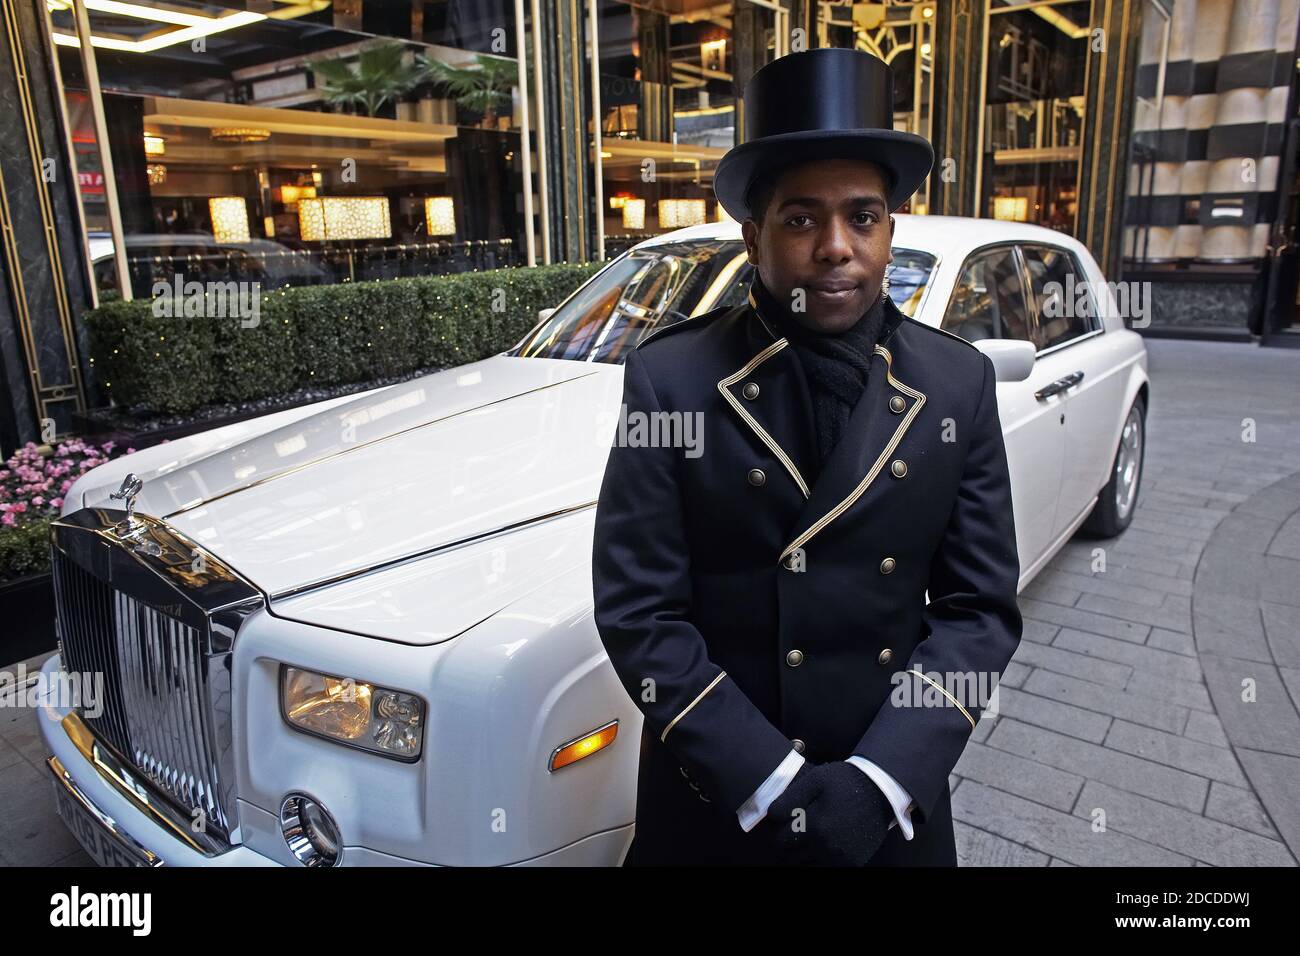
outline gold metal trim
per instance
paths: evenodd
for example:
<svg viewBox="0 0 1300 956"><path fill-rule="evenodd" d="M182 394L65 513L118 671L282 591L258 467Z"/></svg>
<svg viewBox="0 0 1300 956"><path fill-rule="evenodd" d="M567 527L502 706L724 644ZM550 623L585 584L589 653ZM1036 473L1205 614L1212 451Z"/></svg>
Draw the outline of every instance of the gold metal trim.
<svg viewBox="0 0 1300 956"><path fill-rule="evenodd" d="M785 467L798 486L805 499L811 495L807 484L793 462L786 453L756 419L755 420L730 391L729 387L747 375L755 368L787 346L789 342L784 338L780 338L763 349L738 370L718 382L716 387L723 396Z"/></svg>
<svg viewBox="0 0 1300 956"><path fill-rule="evenodd" d="M70 382L51 385L43 384L23 276L25 272L19 250L2 170L0 174L0 231L13 294L15 314L26 361L34 408L40 419L51 418L50 404L71 400L78 411L85 409L85 393L76 345L71 305L57 240L56 225L49 185L43 174L40 161L45 153L37 124L36 109L14 0L0 0L12 59L11 65L19 99L40 214L52 289ZM57 96L59 91L52 89L51 96Z"/></svg>
<svg viewBox="0 0 1300 956"><path fill-rule="evenodd" d="M847 509L866 491L897 446L911 423L926 401L925 394L899 381L892 373L892 355L885 346L877 344L874 350L885 357L887 381L902 392L916 399L911 408L900 422L890 440L882 450L865 477L849 495L786 546L778 560L783 564L787 556L800 547Z"/></svg>
<svg viewBox="0 0 1300 956"><path fill-rule="evenodd" d="M62 719L61 726L77 750L98 773L101 778L125 797L152 822L170 833L192 850L209 857L217 855L221 851L214 845L205 845L194 838L200 835L191 831L189 819L182 817L163 800L153 795L151 785L143 778L137 776L100 743L76 713L72 711Z"/></svg>
<svg viewBox="0 0 1300 956"><path fill-rule="evenodd" d="M704 688L694 700L675 717L665 728L660 738L661 742L665 741L668 734L678 722L698 704L726 675L726 671L720 671L710 684Z"/></svg>
<svg viewBox="0 0 1300 956"><path fill-rule="evenodd" d="M68 796L88 812L125 854L143 866L152 868L165 865L163 859L132 836L115 820L99 808L81 788L56 755L46 759L46 764L57 782Z"/></svg>
<svg viewBox="0 0 1300 956"><path fill-rule="evenodd" d="M955 697L934 680L918 670L909 670L907 672L922 679L937 689L956 706L971 724L972 729L975 729L976 723L974 719L966 709L957 701Z"/></svg>

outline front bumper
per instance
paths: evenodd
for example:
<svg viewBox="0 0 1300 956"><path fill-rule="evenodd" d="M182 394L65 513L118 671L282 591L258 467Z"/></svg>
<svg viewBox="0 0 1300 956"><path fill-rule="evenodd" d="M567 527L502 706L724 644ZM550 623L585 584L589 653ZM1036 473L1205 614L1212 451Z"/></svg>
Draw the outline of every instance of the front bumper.
<svg viewBox="0 0 1300 956"><path fill-rule="evenodd" d="M50 757L47 763L55 778L55 786L87 811L81 823L69 827L78 840L95 859L151 866L274 866L280 863L241 845L215 855L208 855L188 844L162 816L150 811L142 798L127 796L130 780L123 782L108 763L97 763L78 730L81 725L72 710L60 707L54 697L60 663L58 655L51 656L42 667L43 687L37 724ZM86 845L97 840L98 846Z"/></svg>
<svg viewBox="0 0 1300 956"><path fill-rule="evenodd" d="M280 860L241 844L214 855L191 847L175 830L175 823L150 811L138 797L129 796L115 770L106 760L101 767L78 728L84 728L71 709L60 707L54 696L61 661L56 653L44 663L38 722L49 757L47 764L55 777L55 795L61 804L70 799L85 808L68 828L92 857L110 864L153 866L297 866L283 842L275 816L241 800L239 804L241 827L247 840L285 854ZM623 858L632 837L632 824L589 835L543 855L510 864L516 866L603 866ZM341 866L425 866L430 864L352 845L345 847Z"/></svg>

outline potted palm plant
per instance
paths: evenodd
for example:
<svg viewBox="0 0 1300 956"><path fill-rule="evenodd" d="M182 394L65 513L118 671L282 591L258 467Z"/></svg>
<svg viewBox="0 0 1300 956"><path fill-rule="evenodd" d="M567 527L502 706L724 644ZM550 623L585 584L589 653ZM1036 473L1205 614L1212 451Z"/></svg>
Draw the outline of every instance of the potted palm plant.
<svg viewBox="0 0 1300 956"><path fill-rule="evenodd" d="M424 70L417 64L406 61L406 49L401 43L384 43L363 49L356 58L355 67L345 58L315 61L310 64L325 99L331 106L363 110L365 115L373 117L388 103L399 99L420 82Z"/></svg>
<svg viewBox="0 0 1300 956"><path fill-rule="evenodd" d="M456 67L423 54L416 58L416 67L420 70L422 79L433 84L453 98L463 109L482 114L481 126L493 129L500 128L499 114L510 109L512 101L511 92L518 78L518 67L515 61L477 54L473 67Z"/></svg>

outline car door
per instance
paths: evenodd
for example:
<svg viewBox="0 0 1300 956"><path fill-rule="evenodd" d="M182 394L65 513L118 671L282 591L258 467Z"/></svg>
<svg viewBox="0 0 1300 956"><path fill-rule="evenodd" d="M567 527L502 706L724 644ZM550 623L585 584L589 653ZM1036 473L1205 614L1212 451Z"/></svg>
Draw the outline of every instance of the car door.
<svg viewBox="0 0 1300 956"><path fill-rule="evenodd" d="M1063 535L1089 505L1100 487L1105 484L1115 448L1111 447L1118 421L1121 382L1118 376L1108 374L1110 364L1098 304L1109 299L1098 283L1100 272L1093 276L1073 251L1045 243L1021 243L1020 247L1026 269L1037 332L1038 360L1047 377L1064 385L1056 400L1065 418L1064 461L1052 537Z"/></svg>
<svg viewBox="0 0 1300 956"><path fill-rule="evenodd" d="M1054 369L1037 364L1027 380L1019 382L999 382L997 392L1012 488L1017 541L1022 576L1036 562L1053 540L1058 488L1062 475L1065 434L1059 395L1040 400L1035 394L1053 382ZM983 339L1008 338L1033 342L1036 329L1028 301L1020 255L1013 243L978 249L969 255L961 269L940 327L974 342Z"/></svg>

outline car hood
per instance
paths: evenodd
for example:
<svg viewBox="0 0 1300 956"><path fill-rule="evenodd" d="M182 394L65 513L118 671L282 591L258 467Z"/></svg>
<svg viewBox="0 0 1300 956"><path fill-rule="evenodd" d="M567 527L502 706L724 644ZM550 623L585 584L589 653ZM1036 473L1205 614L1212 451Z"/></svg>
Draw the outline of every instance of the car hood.
<svg viewBox="0 0 1300 956"><path fill-rule="evenodd" d="M518 529L595 504L616 420L622 385L621 366L500 355L368 394L163 473L146 474L136 510L165 519L275 599L509 529ZM109 505L110 485L86 492L85 505Z"/></svg>

